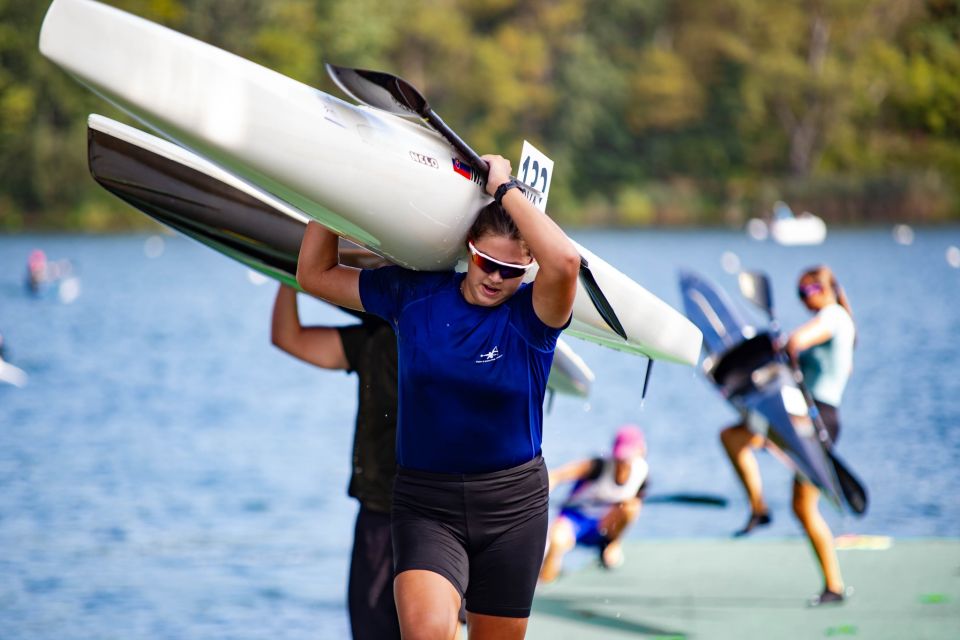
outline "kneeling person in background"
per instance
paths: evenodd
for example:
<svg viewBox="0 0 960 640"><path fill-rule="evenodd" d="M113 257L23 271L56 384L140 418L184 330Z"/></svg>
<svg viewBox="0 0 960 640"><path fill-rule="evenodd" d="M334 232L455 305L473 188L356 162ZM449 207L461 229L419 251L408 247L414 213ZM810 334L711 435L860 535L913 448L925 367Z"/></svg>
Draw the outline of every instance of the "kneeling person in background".
<svg viewBox="0 0 960 640"><path fill-rule="evenodd" d="M550 529L547 550L540 576L541 582L552 582L560 572L563 556L578 545L597 547L603 567L613 568L623 563L621 538L628 526L638 518L641 509L643 492L648 474L645 440L642 431L634 425L624 425L618 431L614 441L612 456L581 460L564 465L549 474L550 489L561 483L575 481L575 485Z"/></svg>

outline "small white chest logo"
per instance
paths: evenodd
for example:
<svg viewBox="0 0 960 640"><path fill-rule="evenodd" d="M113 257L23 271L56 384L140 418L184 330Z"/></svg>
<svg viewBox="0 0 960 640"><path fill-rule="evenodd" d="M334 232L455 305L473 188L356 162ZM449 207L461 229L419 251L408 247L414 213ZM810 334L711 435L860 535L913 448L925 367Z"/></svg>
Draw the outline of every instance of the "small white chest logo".
<svg viewBox="0 0 960 640"><path fill-rule="evenodd" d="M498 346L495 346L488 352L480 354L479 359L474 362L479 363L485 363L492 362L501 358L503 354L499 352Z"/></svg>

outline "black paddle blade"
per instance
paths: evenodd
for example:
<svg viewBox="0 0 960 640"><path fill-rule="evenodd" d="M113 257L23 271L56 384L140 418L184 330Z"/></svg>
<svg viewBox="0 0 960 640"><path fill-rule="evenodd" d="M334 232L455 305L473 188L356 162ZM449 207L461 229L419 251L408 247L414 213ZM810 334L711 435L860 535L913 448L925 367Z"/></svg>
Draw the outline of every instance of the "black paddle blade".
<svg viewBox="0 0 960 640"><path fill-rule="evenodd" d="M399 77L385 72L350 68L325 63L326 71L337 86L360 103L397 115L407 117L424 117L430 109L426 99L413 85Z"/></svg>
<svg viewBox="0 0 960 640"><path fill-rule="evenodd" d="M487 163L434 112L425 98L416 87L400 77L384 72L343 67L327 63L325 67L332 80L347 94L362 104L399 116L420 118L441 135L485 178L489 169Z"/></svg>
<svg viewBox="0 0 960 640"><path fill-rule="evenodd" d="M844 498L851 509L856 515L861 516L865 514L868 508L869 500L866 489L863 485L853 474L835 455L831 453L830 458L833 464Z"/></svg>
<svg viewBox="0 0 960 640"><path fill-rule="evenodd" d="M591 301L604 321L606 322L610 329L626 340L627 335L614 310L600 288L593 275L585 258L581 257L581 262L579 275L582 283Z"/></svg>

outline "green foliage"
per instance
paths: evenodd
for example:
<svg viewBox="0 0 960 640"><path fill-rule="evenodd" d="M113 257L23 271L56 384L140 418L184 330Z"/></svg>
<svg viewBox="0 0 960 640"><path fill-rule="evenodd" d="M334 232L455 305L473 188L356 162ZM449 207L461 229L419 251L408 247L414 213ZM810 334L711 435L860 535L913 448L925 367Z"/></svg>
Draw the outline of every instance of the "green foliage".
<svg viewBox="0 0 960 640"><path fill-rule="evenodd" d="M939 221L960 214L960 0L717 0L681 3L664 0L393 0L107 0L111 4L199 38L335 94L321 67L323 61L394 71L420 86L443 117L481 152L494 151L515 158L525 137L558 161L551 200L552 213L566 224L739 224L748 216L764 215L775 198L795 199L794 208L807 208L836 221L907 219ZM43 227L105 229L151 224L94 186L85 168L85 117L95 111L122 117L37 54L37 39L47 0L0 0L0 229Z"/></svg>

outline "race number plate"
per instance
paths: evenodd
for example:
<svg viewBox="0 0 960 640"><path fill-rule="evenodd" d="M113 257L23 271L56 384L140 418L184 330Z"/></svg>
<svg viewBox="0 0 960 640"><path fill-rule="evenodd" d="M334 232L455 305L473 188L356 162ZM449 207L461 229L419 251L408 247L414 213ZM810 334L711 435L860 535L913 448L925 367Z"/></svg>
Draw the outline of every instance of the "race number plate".
<svg viewBox="0 0 960 640"><path fill-rule="evenodd" d="M547 200L553 172L554 162L531 144L525 140L523 144L520 163L517 169L517 179L525 185L527 198L540 210L545 212Z"/></svg>

